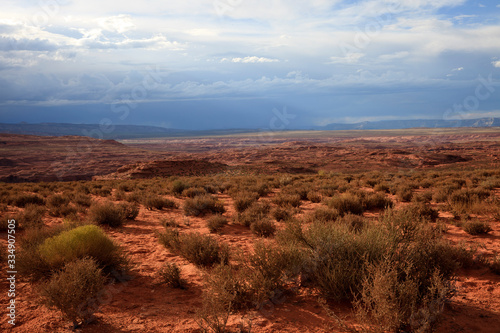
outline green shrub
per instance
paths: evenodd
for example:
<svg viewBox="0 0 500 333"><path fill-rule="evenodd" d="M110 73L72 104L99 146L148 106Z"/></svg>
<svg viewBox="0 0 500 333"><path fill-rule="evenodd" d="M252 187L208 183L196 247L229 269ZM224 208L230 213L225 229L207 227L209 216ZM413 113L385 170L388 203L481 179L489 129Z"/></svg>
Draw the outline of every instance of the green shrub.
<svg viewBox="0 0 500 333"><path fill-rule="evenodd" d="M276 227L274 223L270 220L266 218L262 219L260 219L253 222L250 226L252 232L258 236L264 237L268 237L273 236L276 230Z"/></svg>
<svg viewBox="0 0 500 333"><path fill-rule="evenodd" d="M492 231L492 229L490 225L485 222L477 221L469 221L471 222L466 222L463 226L463 230L469 234L472 235L476 235L487 234Z"/></svg>
<svg viewBox="0 0 500 333"><path fill-rule="evenodd" d="M100 225L107 225L111 227L120 227L125 223L126 219L125 212L120 206L116 205L111 202L107 202L99 204L92 205L89 211L89 218L91 222L96 223Z"/></svg>
<svg viewBox="0 0 500 333"><path fill-rule="evenodd" d="M174 209L178 207L176 203L170 199L164 198L158 195L150 195L145 198L142 201L145 207L149 210L155 209L160 210L164 208L170 209Z"/></svg>
<svg viewBox="0 0 500 333"><path fill-rule="evenodd" d="M337 210L340 215L342 216L348 213L356 214L357 215L361 215L364 211L362 202L361 202L360 198L350 193L346 193L339 196L334 197L327 202L328 206Z"/></svg>
<svg viewBox="0 0 500 333"><path fill-rule="evenodd" d="M37 247L42 261L48 265L52 271L59 269L66 264L75 260L87 257L93 258L105 272L109 272L113 270L122 271L127 268L127 262L120 249L100 228L94 225L85 225L73 229L64 231L56 235L46 239Z"/></svg>
<svg viewBox="0 0 500 333"><path fill-rule="evenodd" d="M45 227L39 228L32 228L26 229L19 241L19 247L17 251L17 260L16 264L19 273L33 281L35 281L47 278L51 273L51 268L49 264L42 259L39 251L39 247L46 239L56 235L70 228L66 225L60 225L49 228Z"/></svg>
<svg viewBox="0 0 500 333"><path fill-rule="evenodd" d="M210 195L205 195L201 196L197 196L193 198L188 198L184 203L184 207L183 207L185 215L190 216L202 216L209 213L218 214L223 214L225 211L224 205L218 200L214 197Z"/></svg>
<svg viewBox="0 0 500 333"><path fill-rule="evenodd" d="M159 273L161 282L166 284L171 287L175 288L184 289L186 288L186 281L181 278L181 272L179 266L174 263L166 263L161 269Z"/></svg>
<svg viewBox="0 0 500 333"><path fill-rule="evenodd" d="M218 214L218 215L211 216L207 221L207 226L210 232L213 233L219 232L228 222L226 218L223 216Z"/></svg>
<svg viewBox="0 0 500 333"><path fill-rule="evenodd" d="M82 258L72 262L68 262L61 272L54 274L48 283L44 284L41 290L41 294L46 305L51 308L55 308L61 311L65 319L72 321L75 327L86 322L92 318L94 312L98 310L99 304L98 299L104 288L105 279L102 274L96 262L92 259L86 258Z"/></svg>

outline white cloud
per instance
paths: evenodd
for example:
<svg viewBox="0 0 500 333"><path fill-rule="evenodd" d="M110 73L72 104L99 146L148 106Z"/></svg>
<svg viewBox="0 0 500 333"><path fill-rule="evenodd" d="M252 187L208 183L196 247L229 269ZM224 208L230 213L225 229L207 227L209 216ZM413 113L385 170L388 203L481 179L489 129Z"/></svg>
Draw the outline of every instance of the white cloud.
<svg viewBox="0 0 500 333"><path fill-rule="evenodd" d="M239 57L231 58L224 58L220 61L223 62L244 63L268 63L279 62L279 60L277 59L253 56L248 56L243 58Z"/></svg>
<svg viewBox="0 0 500 333"><path fill-rule="evenodd" d="M493 61L492 63L494 67L499 68L500 68L500 60L498 61Z"/></svg>
<svg viewBox="0 0 500 333"><path fill-rule="evenodd" d="M127 31L137 29L130 15L120 15L109 17L97 19L98 24L105 30L108 31L120 33L123 33Z"/></svg>
<svg viewBox="0 0 500 333"><path fill-rule="evenodd" d="M390 54L386 54L379 56L379 59L383 61L392 61L398 59L402 59L408 57L410 54L410 52L406 51L400 51L402 52L398 52Z"/></svg>
<svg viewBox="0 0 500 333"><path fill-rule="evenodd" d="M452 69L452 71L461 71L465 68L463 67L460 67Z"/></svg>
<svg viewBox="0 0 500 333"><path fill-rule="evenodd" d="M330 61L329 64L354 64L360 62L358 61L366 55L362 53L360 53L352 52L343 57L330 57Z"/></svg>

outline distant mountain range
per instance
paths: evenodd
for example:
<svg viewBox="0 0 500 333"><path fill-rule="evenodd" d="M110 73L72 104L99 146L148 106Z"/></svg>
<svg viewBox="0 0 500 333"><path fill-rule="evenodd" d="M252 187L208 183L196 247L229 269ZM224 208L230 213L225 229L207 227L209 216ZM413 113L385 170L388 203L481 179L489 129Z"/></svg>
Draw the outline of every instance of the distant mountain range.
<svg viewBox="0 0 500 333"><path fill-rule="evenodd" d="M400 120L388 120L369 122L369 121L347 124L333 123L323 126L314 127L317 130L371 130L394 129L417 128L439 128L462 127L496 127L500 126L500 118L482 118L478 119L451 120L433 119Z"/></svg>
<svg viewBox="0 0 500 333"><path fill-rule="evenodd" d="M20 123L14 124L0 123L0 133L20 134L46 136L64 136L68 135L83 136L88 136L101 139L128 139L151 138L174 137L199 136L225 135L232 134L257 132L257 129L197 130L170 129L161 127L134 125L115 125L108 127L95 124L40 123L38 124ZM375 130L394 129L417 128L439 128L462 127L500 127L500 118L481 118L479 119L453 120L425 119L411 120L389 120L369 122L363 122L347 124L334 123L323 126L316 126L309 129L316 130Z"/></svg>
<svg viewBox="0 0 500 333"><path fill-rule="evenodd" d="M128 139L151 138L174 137L199 136L220 135L240 133L254 132L254 130L240 130L236 129L220 130L200 130L196 131L192 130L172 129L152 126L132 125L113 125L109 127L96 124L79 124L57 123L41 123L37 124L21 123L14 124L0 123L0 133L46 136L87 136L99 139Z"/></svg>

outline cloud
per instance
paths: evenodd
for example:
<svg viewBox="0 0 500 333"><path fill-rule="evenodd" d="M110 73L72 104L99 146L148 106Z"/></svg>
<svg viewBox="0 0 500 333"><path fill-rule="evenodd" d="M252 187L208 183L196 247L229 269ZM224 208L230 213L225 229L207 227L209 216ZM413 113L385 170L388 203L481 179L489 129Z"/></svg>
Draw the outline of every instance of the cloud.
<svg viewBox="0 0 500 333"><path fill-rule="evenodd" d="M379 56L379 59L383 61L392 61L398 59L402 59L408 57L410 54L410 52L406 51L400 51L402 52L398 52L390 54L386 54Z"/></svg>
<svg viewBox="0 0 500 333"><path fill-rule="evenodd" d="M279 59L275 59L263 57L252 56L248 56L243 58L239 57L231 58L225 58L221 59L221 62L244 63L268 63L279 62Z"/></svg>
<svg viewBox="0 0 500 333"><path fill-rule="evenodd" d="M366 55L362 53L360 53L352 52L343 57L330 57L330 62L327 63L332 64L354 64L360 62L358 61Z"/></svg>
<svg viewBox="0 0 500 333"><path fill-rule="evenodd" d="M494 67L499 68L500 68L500 60L496 61L493 61L492 63Z"/></svg>
<svg viewBox="0 0 500 333"><path fill-rule="evenodd" d="M103 18L98 19L97 21L102 28L107 31L115 32L120 33L124 33L124 32L136 29L136 27L130 15L124 15L120 15Z"/></svg>

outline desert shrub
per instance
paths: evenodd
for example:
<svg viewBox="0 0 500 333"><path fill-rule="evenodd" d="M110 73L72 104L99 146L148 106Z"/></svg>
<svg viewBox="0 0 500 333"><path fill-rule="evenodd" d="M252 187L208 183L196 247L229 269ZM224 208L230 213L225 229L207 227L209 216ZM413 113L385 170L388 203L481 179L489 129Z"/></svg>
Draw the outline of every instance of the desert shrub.
<svg viewBox="0 0 500 333"><path fill-rule="evenodd" d="M126 218L125 213L121 207L110 202L104 202L106 203L96 204L91 206L89 212L89 220L94 223L101 225L107 225L111 227L118 227L122 226L125 222Z"/></svg>
<svg viewBox="0 0 500 333"><path fill-rule="evenodd" d="M402 185L398 186L396 193L397 198L402 202L408 202L412 200L413 194L412 187L408 185Z"/></svg>
<svg viewBox="0 0 500 333"><path fill-rule="evenodd" d="M118 204L119 209L123 212L123 216L128 220L135 220L139 213L139 205L131 203L122 203Z"/></svg>
<svg viewBox="0 0 500 333"><path fill-rule="evenodd" d="M158 237L160 244L164 245L165 247L174 251L175 252L180 250L180 234L178 230L179 229L173 229L167 228L169 227L165 225L165 231L161 233L158 234Z"/></svg>
<svg viewBox="0 0 500 333"><path fill-rule="evenodd" d="M167 229L159 235L159 242L173 251L178 253L189 261L199 266L212 266L218 263L222 263L227 264L229 257L229 251L228 247L219 243L215 238L198 233L193 233L179 234L178 230L172 229Z"/></svg>
<svg viewBox="0 0 500 333"><path fill-rule="evenodd" d="M432 200L433 196L431 191L427 191L413 195L412 202L430 203Z"/></svg>
<svg viewBox="0 0 500 333"><path fill-rule="evenodd" d="M60 194L56 194L48 198L47 203L47 205L49 209L60 206L69 204L70 200L71 199L67 196L64 196Z"/></svg>
<svg viewBox="0 0 500 333"><path fill-rule="evenodd" d="M301 198L299 194L289 194L279 193L273 200L273 201L277 206L284 207L288 206L293 207L299 207L301 204Z"/></svg>
<svg viewBox="0 0 500 333"><path fill-rule="evenodd" d="M184 289L186 288L186 281L181 278L181 271L178 265L174 263L165 263L165 265L160 269L159 274L161 282L166 284L171 287L175 288Z"/></svg>
<svg viewBox="0 0 500 333"><path fill-rule="evenodd" d="M201 187L191 187L182 191L182 195L186 197L193 198L196 196L207 194L207 192L205 188Z"/></svg>
<svg viewBox="0 0 500 333"><path fill-rule="evenodd" d="M496 274L500 275L500 255L496 255L492 260L489 266L492 272Z"/></svg>
<svg viewBox="0 0 500 333"><path fill-rule="evenodd" d="M102 187L97 187L91 190L91 193L95 195L103 197L107 197L111 195L112 189L108 187L104 187L100 186Z"/></svg>
<svg viewBox="0 0 500 333"><path fill-rule="evenodd" d="M62 271L55 274L47 283L42 286L41 293L45 303L48 307L57 309L61 311L65 319L72 321L76 328L80 323L84 323L91 319L94 312L98 310L99 303L97 300L104 288L105 279L102 274L101 270L93 259L87 258L83 258L67 264Z"/></svg>
<svg viewBox="0 0 500 333"><path fill-rule="evenodd" d="M469 234L472 235L476 235L487 234L492 231L491 227L488 223L480 221L468 221L470 222L466 222L463 226L463 230Z"/></svg>
<svg viewBox="0 0 500 333"><path fill-rule="evenodd" d="M384 209L393 207L394 204L392 200L381 193L367 193L362 199L363 208L364 210L379 209Z"/></svg>
<svg viewBox="0 0 500 333"><path fill-rule="evenodd" d="M15 196L12 203L16 206L22 208L30 204L37 205L45 205L45 201L44 198L38 195L28 194L22 194Z"/></svg>
<svg viewBox="0 0 500 333"><path fill-rule="evenodd" d="M204 195L202 196L197 196L193 198L189 198L185 200L183 208L185 215L190 216L201 216L209 213L218 214L224 214L225 210L223 203L218 200L214 197L210 195Z"/></svg>
<svg viewBox="0 0 500 333"><path fill-rule="evenodd" d="M389 186L385 183L379 183L375 185L374 188L375 191L380 192L389 193Z"/></svg>
<svg viewBox="0 0 500 333"><path fill-rule="evenodd" d="M47 207L49 208L49 212L51 216L60 217L68 216L77 212L76 208L70 205L70 197L57 194L50 197L47 201Z"/></svg>
<svg viewBox="0 0 500 333"><path fill-rule="evenodd" d="M166 228L171 228L169 227L177 228L179 227L179 223L173 218L165 219L166 218L161 218L160 220L160 224Z"/></svg>
<svg viewBox="0 0 500 333"><path fill-rule="evenodd" d="M153 195L149 195L143 199L143 203L145 207L149 210L155 209L160 210L164 208L170 209L174 209L178 207L176 203L172 200L166 198L160 197L162 196L151 194Z"/></svg>
<svg viewBox="0 0 500 333"><path fill-rule="evenodd" d="M39 228L44 225L43 220L46 210L45 208L37 205L30 204L30 205L25 206L24 211L16 215L14 219L20 228Z"/></svg>
<svg viewBox="0 0 500 333"><path fill-rule="evenodd" d="M43 241L38 247L41 259L50 267L52 271L59 269L68 263L77 259L88 257L93 258L105 272L118 271L124 271L127 267L127 260L123 255L119 247L106 235L102 229L94 225L86 225L64 231Z"/></svg>
<svg viewBox="0 0 500 333"><path fill-rule="evenodd" d="M276 227L274 223L270 220L266 218L262 219L260 219L253 222L250 226L252 232L258 236L264 237L268 237L273 236L276 230Z"/></svg>
<svg viewBox="0 0 500 333"><path fill-rule="evenodd" d="M125 200L132 203L142 203L144 198L147 196L144 192L136 190L126 195Z"/></svg>
<svg viewBox="0 0 500 333"><path fill-rule="evenodd" d="M325 222L331 222L336 220L338 219L340 215L338 211L334 208L324 207L318 207L318 208L314 210L311 217L314 221Z"/></svg>
<svg viewBox="0 0 500 333"><path fill-rule="evenodd" d="M189 233L187 234L182 234L180 238L180 251L183 257L184 257L189 261L199 266L212 266L218 263L227 264L229 257L229 249L224 245L220 244L215 238L197 233Z"/></svg>
<svg viewBox="0 0 500 333"><path fill-rule="evenodd" d="M78 193L73 196L72 201L74 203L77 205L84 207L90 207L92 203L92 199L90 195L79 193Z"/></svg>
<svg viewBox="0 0 500 333"><path fill-rule="evenodd" d="M247 192L242 192L237 194L234 198L234 207L236 211L240 213L244 211L249 207L255 202L257 201L258 197L259 196L255 194L257 193Z"/></svg>
<svg viewBox="0 0 500 333"><path fill-rule="evenodd" d="M321 194L316 191L309 191L307 194L307 200L311 201L313 203L317 203L321 202L322 198Z"/></svg>
<svg viewBox="0 0 500 333"><path fill-rule="evenodd" d="M205 276L205 280L206 290L203 296L209 298L213 302L223 305L224 309L239 310L249 307L252 302L252 294L247 280L248 276L248 271L243 270L243 272L237 271L232 265L216 265L210 273Z"/></svg>
<svg viewBox="0 0 500 333"><path fill-rule="evenodd" d="M428 221L433 221L434 223L439 216L439 212L428 204L427 204L420 202L416 202L418 203L413 203L402 209L406 211L410 214L414 216L415 217L421 217Z"/></svg>
<svg viewBox="0 0 500 333"><path fill-rule="evenodd" d="M250 301L245 282L238 277L234 269L227 265L218 265L213 269L211 273L206 276L205 281L206 288L202 295L202 306L196 313L196 321L202 332L207 332L222 333L227 332L226 328L230 313L234 310L243 309Z"/></svg>
<svg viewBox="0 0 500 333"><path fill-rule="evenodd" d="M243 212L237 215L236 222L243 225L248 227L256 221L267 218L269 214L270 210L270 205L268 201L256 201L248 208Z"/></svg>
<svg viewBox="0 0 500 333"><path fill-rule="evenodd" d="M172 192L176 195L181 195L185 189L189 188L189 185L181 180L175 180L172 184L172 189L171 187Z"/></svg>
<svg viewBox="0 0 500 333"><path fill-rule="evenodd" d="M51 268L49 264L43 260L39 251L39 247L46 239L54 236L70 228L66 225L61 225L49 228L45 227L39 228L31 228L26 230L19 241L19 247L17 251L17 260L16 265L19 273L31 280L35 281L47 278L51 273Z"/></svg>
<svg viewBox="0 0 500 333"><path fill-rule="evenodd" d="M346 215L338 219L338 222L347 226L350 231L357 233L361 231L367 226L367 222L366 221L362 216L351 214L346 214Z"/></svg>
<svg viewBox="0 0 500 333"><path fill-rule="evenodd" d="M116 189L113 195L114 200L121 201L126 199L127 197L127 195L125 191L120 190Z"/></svg>
<svg viewBox="0 0 500 333"><path fill-rule="evenodd" d="M491 195L490 191L476 188L477 189L463 189L452 192L448 198L448 202L452 210L458 213L467 213L471 212L476 211L475 206L479 206ZM483 209L478 209L481 211Z"/></svg>
<svg viewBox="0 0 500 333"><path fill-rule="evenodd" d="M219 232L228 222L226 218L219 214L217 215L211 216L207 221L207 226L210 232L213 233Z"/></svg>
<svg viewBox="0 0 500 333"><path fill-rule="evenodd" d="M340 215L342 216L349 213L360 215L363 213L363 205L359 197L349 193L334 197L327 202L328 206L337 210Z"/></svg>
<svg viewBox="0 0 500 333"><path fill-rule="evenodd" d="M293 215L290 208L284 207L276 207L272 210L271 214L278 222L281 221L285 221L291 218Z"/></svg>
<svg viewBox="0 0 500 333"><path fill-rule="evenodd" d="M316 286L328 297L337 300L350 300L359 293L366 268L367 263L379 260L384 254L388 244L387 236L378 228L366 228L356 235L344 224L332 224L314 223L303 233L304 241L311 249L308 261L311 273L311 278Z"/></svg>
<svg viewBox="0 0 500 333"><path fill-rule="evenodd" d="M275 293L282 293L291 282L298 282L298 279L304 271L305 264L303 251L295 246L284 246L274 245L270 242L260 241L254 244L254 253L248 259L248 269L244 271L249 289L250 294L249 297L253 302L252 303L261 305L270 298L277 295Z"/></svg>
<svg viewBox="0 0 500 333"><path fill-rule="evenodd" d="M421 332L431 331L443 310L445 302L452 298L453 288L449 280L440 275L438 269L423 281L417 275L412 275L409 269L411 263L402 263L396 266L389 258L374 265L370 265L364 280L360 297L355 306L358 316L371 324L375 324L383 331L400 332L398 331ZM422 285L426 286L422 291Z"/></svg>
<svg viewBox="0 0 500 333"><path fill-rule="evenodd" d="M438 203L445 202L448 200L449 192L445 189L439 188L435 193L434 191L432 199L436 202Z"/></svg>
<svg viewBox="0 0 500 333"><path fill-rule="evenodd" d="M125 192L129 192L133 191L133 185L132 185L128 183L123 182L118 185L117 190Z"/></svg>

